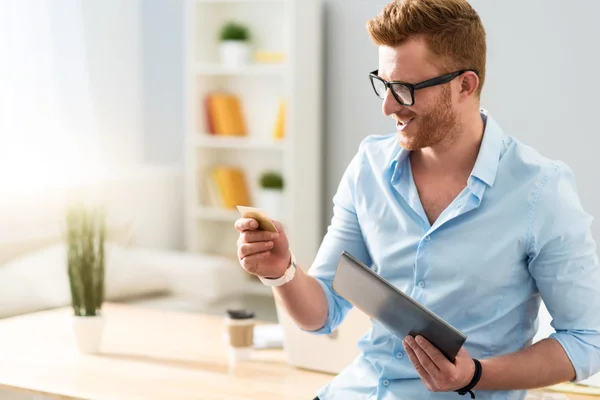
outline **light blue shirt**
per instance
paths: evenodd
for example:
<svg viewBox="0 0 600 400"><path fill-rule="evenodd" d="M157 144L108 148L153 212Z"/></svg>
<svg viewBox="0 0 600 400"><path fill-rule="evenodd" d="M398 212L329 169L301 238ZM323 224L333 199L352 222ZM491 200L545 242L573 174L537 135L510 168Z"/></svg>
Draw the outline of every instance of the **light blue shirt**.
<svg viewBox="0 0 600 400"><path fill-rule="evenodd" d="M600 371L600 268L590 228L592 220L580 204L572 171L563 163L544 158L533 149L506 135L486 111L481 111L486 125L480 151L466 187L431 226L423 210L411 172L409 152L399 147L396 134L366 137L344 174L334 198L334 216L309 274L317 278L325 292L329 305L327 322L316 334L330 333L341 324L352 305L332 291L331 284L342 251L348 251L393 284L468 336L465 346L472 358L484 359L520 350L531 345L537 330L537 314L542 299L553 319L554 338L562 345L576 370L577 381ZM357 344L362 354L318 393L322 400L390 399L465 399L454 392L432 393L424 386L404 351L401 340L372 319L372 327ZM476 399L525 399L526 391L476 391Z"/></svg>

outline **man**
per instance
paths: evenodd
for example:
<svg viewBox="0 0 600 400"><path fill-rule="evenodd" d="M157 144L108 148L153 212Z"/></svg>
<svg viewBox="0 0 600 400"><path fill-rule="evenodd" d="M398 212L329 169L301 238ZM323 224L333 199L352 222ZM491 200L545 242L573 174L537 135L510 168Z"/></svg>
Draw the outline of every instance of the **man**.
<svg viewBox="0 0 600 400"><path fill-rule="evenodd" d="M369 77L376 94L383 99L383 113L396 121L397 134L366 137L344 174L334 199L334 216L309 274L296 267L294 279L280 278L294 267L286 235L278 223L279 234L257 231L257 221L242 218L235 223L240 233L238 252L241 266L266 282L275 282L275 296L302 329L320 334L332 332L343 320L352 305L332 291L331 284L340 255L344 249L381 274L384 278L469 336L454 363L447 361L435 347L420 337L397 338L374 320L371 330L358 342L362 354L318 393L320 399L450 399L469 392L479 399L525 399L526 389L585 379L600 370L600 268L590 230L591 219L580 206L572 172L564 163L545 159L533 149L504 134L492 117L478 106L485 76L486 46L484 29L478 15L465 0L408 0L390 3L367 27L379 50L379 66ZM532 346L537 327L537 314L542 298L552 316L556 333Z"/></svg>

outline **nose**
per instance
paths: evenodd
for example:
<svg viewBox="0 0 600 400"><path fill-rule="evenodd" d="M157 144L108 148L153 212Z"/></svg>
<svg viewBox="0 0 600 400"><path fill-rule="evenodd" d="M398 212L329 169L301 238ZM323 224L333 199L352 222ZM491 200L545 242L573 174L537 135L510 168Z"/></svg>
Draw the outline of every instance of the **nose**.
<svg viewBox="0 0 600 400"><path fill-rule="evenodd" d="M400 105L394 97L389 88L388 89L382 103L382 111L385 116L389 116L398 113L404 106Z"/></svg>

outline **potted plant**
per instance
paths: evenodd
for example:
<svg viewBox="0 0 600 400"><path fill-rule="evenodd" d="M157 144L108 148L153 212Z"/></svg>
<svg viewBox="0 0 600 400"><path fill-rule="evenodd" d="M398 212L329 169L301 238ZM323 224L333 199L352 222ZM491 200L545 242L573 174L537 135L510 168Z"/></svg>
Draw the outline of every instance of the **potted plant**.
<svg viewBox="0 0 600 400"><path fill-rule="evenodd" d="M259 207L264 209L273 219L281 219L283 211L283 197L284 181L282 175L277 172L271 171L266 171L260 176L259 183L260 190L258 196Z"/></svg>
<svg viewBox="0 0 600 400"><path fill-rule="evenodd" d="M249 42L250 38L249 29L244 25L234 21L229 21L221 28L220 35L220 50L221 62L228 67L236 67L248 63L250 56L250 47Z"/></svg>
<svg viewBox="0 0 600 400"><path fill-rule="evenodd" d="M99 349L105 322L101 311L104 298L104 243L106 231L104 214L99 210L92 210L80 205L74 205L68 209L66 218L67 248L67 264L73 314L72 322L77 345L80 351L87 353L96 353Z"/></svg>

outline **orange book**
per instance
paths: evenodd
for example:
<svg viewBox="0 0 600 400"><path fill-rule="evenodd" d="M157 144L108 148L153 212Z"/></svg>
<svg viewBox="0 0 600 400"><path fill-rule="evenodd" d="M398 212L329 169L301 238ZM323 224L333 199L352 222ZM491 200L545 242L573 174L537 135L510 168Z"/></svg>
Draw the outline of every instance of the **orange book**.
<svg viewBox="0 0 600 400"><path fill-rule="evenodd" d="M244 172L238 167L220 166L213 169L213 177L216 183L222 202L223 207L233 209L238 205L250 206L250 201L249 194Z"/></svg>
<svg viewBox="0 0 600 400"><path fill-rule="evenodd" d="M244 117L242 109L241 102L237 96L230 96L229 99L231 114L231 121L233 126L232 128L233 134L243 136L247 134L246 129Z"/></svg>
<svg viewBox="0 0 600 400"><path fill-rule="evenodd" d="M213 94L210 98L210 108L212 116L213 116L214 128L216 134L224 134L227 130L227 115L226 100L223 95L219 94Z"/></svg>
<svg viewBox="0 0 600 400"><path fill-rule="evenodd" d="M208 107L214 123L214 130L216 134L230 136L242 136L247 134L246 129L243 111L242 110L241 103L236 95L228 93L215 93L210 96L209 107Z"/></svg>

